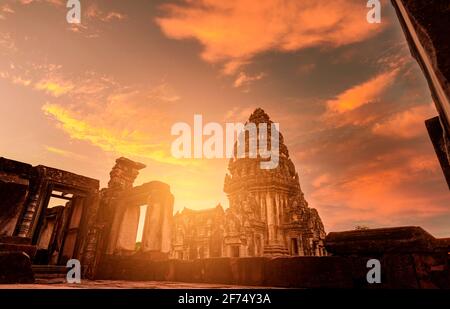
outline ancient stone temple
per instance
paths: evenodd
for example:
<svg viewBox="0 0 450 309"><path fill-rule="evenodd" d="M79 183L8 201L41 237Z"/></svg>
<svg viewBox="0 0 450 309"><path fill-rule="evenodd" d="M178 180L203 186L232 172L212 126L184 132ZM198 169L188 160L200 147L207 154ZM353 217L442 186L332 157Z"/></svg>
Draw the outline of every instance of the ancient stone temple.
<svg viewBox="0 0 450 309"><path fill-rule="evenodd" d="M174 223L172 243L172 258L185 259L190 259L212 257L219 257L223 256L223 242L225 222L225 211L220 204L214 208L199 210L192 210L185 207L182 212L177 212L174 216Z"/></svg>
<svg viewBox="0 0 450 309"><path fill-rule="evenodd" d="M133 182L144 165L122 157L117 160L111 172L108 187L100 190L98 180L42 165L36 166L0 157L0 261L4 261L0 268L0 282L33 282L33 276L65 274L67 260L78 259L83 266L83 277L94 278L99 268L112 257L124 257L137 256L149 259L167 259L171 246L173 207L174 198L167 184L157 181L148 182L138 186L133 186ZM147 207L141 248L136 251L136 241L141 207ZM61 204L53 205L54 200Z"/></svg>
<svg viewBox="0 0 450 309"><path fill-rule="evenodd" d="M299 177L288 151L280 132L279 137L279 162L278 167L271 169L260 169L261 157L251 158L247 155L241 158L235 157L229 160L229 173L225 177L224 190L229 199L229 207L225 212L220 205L214 209L195 211L187 209L175 215L172 257L188 259L199 257L225 256L232 257L258 256L297 255L320 256L326 254L323 241L326 236L323 225L317 211L309 207L300 186ZM261 124L267 124L269 133L271 121L268 115L261 109L256 109L250 117L248 123ZM249 136L246 137L246 149L248 150ZM267 139L270 146L270 132Z"/></svg>

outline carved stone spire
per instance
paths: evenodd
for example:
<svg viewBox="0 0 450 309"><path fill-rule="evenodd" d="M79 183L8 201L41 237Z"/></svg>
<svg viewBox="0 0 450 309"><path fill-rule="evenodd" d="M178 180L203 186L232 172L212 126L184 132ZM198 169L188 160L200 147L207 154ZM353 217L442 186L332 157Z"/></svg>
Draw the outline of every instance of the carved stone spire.
<svg viewBox="0 0 450 309"><path fill-rule="evenodd" d="M279 165L273 169L261 169L259 164L263 159L259 157L253 158L246 156L242 158L235 156L229 162L229 174L225 175L224 190L229 199L230 206L227 217L232 218L240 218L235 222L240 222L245 225L240 227L239 231L252 239L264 239L263 251L264 255L278 255L282 254L301 255L324 255L323 240L325 233L321 220L316 210L309 208L299 183L299 178L281 133L279 133ZM258 107L250 116L247 123L254 123L258 126L263 123L268 123L269 129L272 122L268 114ZM257 229L264 225L264 231L261 235ZM246 149L248 149L248 138L246 138ZM267 137L270 139L270 132Z"/></svg>

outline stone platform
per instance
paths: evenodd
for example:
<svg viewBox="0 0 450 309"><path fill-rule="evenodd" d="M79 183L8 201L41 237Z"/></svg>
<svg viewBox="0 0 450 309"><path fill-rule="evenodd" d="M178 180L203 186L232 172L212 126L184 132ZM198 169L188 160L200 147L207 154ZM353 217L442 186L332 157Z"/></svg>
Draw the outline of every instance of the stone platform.
<svg viewBox="0 0 450 309"><path fill-rule="evenodd" d="M216 284L194 283L150 281L134 281L112 280L82 280L81 284L69 284L60 279L41 280L37 279L35 284L8 284L0 285L0 289L255 289L262 288L266 289L271 287L244 286L234 285Z"/></svg>
<svg viewBox="0 0 450 309"><path fill-rule="evenodd" d="M334 255L318 257L299 256L228 258L213 258L190 260L162 260L158 261L146 259L139 256L124 256L104 255L96 279L109 280L188 282L195 284L219 284L239 286L262 286L292 288L386 288L390 289L406 288L410 289L431 288L450 288L450 261L449 257L450 239L437 239L419 227L399 227L357 231L330 233L326 239L327 251ZM372 259L376 259L380 262L381 272L381 284L370 284L367 280L368 267L367 262Z"/></svg>

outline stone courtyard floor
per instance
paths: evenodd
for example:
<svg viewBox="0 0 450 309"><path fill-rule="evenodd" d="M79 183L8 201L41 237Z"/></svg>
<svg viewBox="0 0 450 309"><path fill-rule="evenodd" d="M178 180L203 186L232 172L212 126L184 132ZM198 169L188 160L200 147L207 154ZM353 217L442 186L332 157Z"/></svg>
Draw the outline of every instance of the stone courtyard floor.
<svg viewBox="0 0 450 309"><path fill-rule="evenodd" d="M110 280L84 280L79 284L69 284L64 281L66 280L58 279L37 279L35 284L0 284L0 289L246 289L269 288L267 287L245 286L218 284L196 283L173 282L159 281L132 281Z"/></svg>

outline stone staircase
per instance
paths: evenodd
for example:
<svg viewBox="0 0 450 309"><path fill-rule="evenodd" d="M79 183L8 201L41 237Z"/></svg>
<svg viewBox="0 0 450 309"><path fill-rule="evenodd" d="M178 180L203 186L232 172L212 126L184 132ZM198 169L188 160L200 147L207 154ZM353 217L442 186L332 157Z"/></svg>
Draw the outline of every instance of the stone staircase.
<svg viewBox="0 0 450 309"><path fill-rule="evenodd" d="M69 269L65 266L49 265L32 265L32 269L35 277L35 279L66 279L66 276Z"/></svg>

